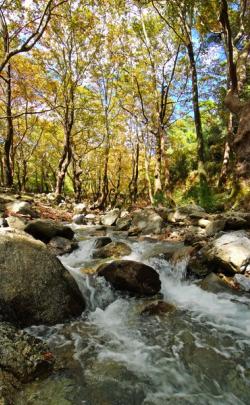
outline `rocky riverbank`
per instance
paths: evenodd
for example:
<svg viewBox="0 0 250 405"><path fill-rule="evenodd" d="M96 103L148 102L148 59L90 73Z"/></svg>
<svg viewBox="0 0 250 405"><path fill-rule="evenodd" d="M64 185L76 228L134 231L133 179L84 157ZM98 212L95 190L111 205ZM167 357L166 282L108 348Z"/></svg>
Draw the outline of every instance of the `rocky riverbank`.
<svg viewBox="0 0 250 405"><path fill-rule="evenodd" d="M0 366L0 404L15 404L15 392L24 384L39 376L51 372L56 361L49 348L38 340L31 337L20 328L32 325L51 325L64 322L81 314L85 307L85 301L73 277L56 256L72 252L78 246L75 234L84 229L87 235L96 234L93 256L97 265L83 268L83 274L95 274L106 279L116 289L126 291L139 296L156 295L160 290L160 280L156 270L145 264L122 259L132 253L129 244L117 240L119 233L125 239L161 242L153 251L146 253L151 257L161 257L174 264L183 260L187 262L187 276L202 288L215 293L229 289L237 294L248 294L250 290L250 214L242 212L230 212L210 215L200 207L193 205L172 209L150 207L129 211L114 209L104 213L93 209L85 204L75 204L69 201L62 201L58 206L51 196L24 196L20 198L14 195L1 193L0 198L0 206L2 213L0 232L0 340L2 348ZM154 301L145 313L161 313L174 308L164 301ZM116 241L106 234L111 230L116 236ZM18 352L18 362L14 361L14 353ZM73 220L73 226L64 225Z"/></svg>

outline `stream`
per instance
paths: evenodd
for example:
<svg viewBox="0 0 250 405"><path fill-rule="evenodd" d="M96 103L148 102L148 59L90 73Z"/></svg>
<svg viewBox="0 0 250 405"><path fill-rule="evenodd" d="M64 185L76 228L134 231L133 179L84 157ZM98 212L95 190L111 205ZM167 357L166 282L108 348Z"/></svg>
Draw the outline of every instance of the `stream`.
<svg viewBox="0 0 250 405"><path fill-rule="evenodd" d="M87 301L87 309L81 317L71 322L54 326L32 326L26 331L46 341L58 360L57 370L48 378L30 383L20 395L19 400L20 405L112 405L209 404L250 404L250 299L247 295L236 296L230 292L215 294L202 290L197 284L185 279L186 261L182 261L173 267L161 257L154 257L162 242L142 241L126 238L121 234L108 229L107 234L114 240L123 241L131 246L132 252L126 259L136 260L150 265L159 272L162 284L161 292L164 300L176 306L176 310L162 316L140 314L147 303L153 302L156 298L132 298L123 293L113 291L104 279L88 274L88 270L103 262L92 259L95 238L103 234L93 227L92 232L83 228L77 229L79 248L70 254L61 257L61 261L75 277Z"/></svg>

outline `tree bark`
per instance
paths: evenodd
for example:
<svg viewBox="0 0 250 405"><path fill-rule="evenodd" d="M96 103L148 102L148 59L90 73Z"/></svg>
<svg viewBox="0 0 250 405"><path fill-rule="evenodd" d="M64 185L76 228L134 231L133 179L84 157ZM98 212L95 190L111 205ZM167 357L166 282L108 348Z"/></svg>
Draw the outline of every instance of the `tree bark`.
<svg viewBox="0 0 250 405"><path fill-rule="evenodd" d="M65 109L64 126L64 141L63 152L59 163L57 175L57 179L55 193L58 197L62 194L65 178L67 170L72 158L72 131L74 123L75 114L74 105L74 89L73 86L70 90L70 100L65 99L66 101Z"/></svg>
<svg viewBox="0 0 250 405"><path fill-rule="evenodd" d="M11 70L11 66L12 65L8 64L7 69L7 75L6 82L7 88L6 107L7 125L6 138L4 144L4 154L3 158L4 172L4 183L6 187L12 187L13 183L13 162L11 157L13 145L14 131L12 115L12 89Z"/></svg>
<svg viewBox="0 0 250 405"><path fill-rule="evenodd" d="M199 104L198 80L197 74L196 63L194 54L193 45L190 40L187 47L190 64L191 69L192 85L192 96L194 116L195 127L196 131L197 143L198 167L199 176L201 180L206 181L206 173L204 164L205 162L204 141L203 136L201 118Z"/></svg>
<svg viewBox="0 0 250 405"><path fill-rule="evenodd" d="M227 181L229 168L230 158L232 152L233 136L234 138L233 129L233 115L230 111L228 118L227 134L224 149L223 161L222 164L220 174L218 181L218 187L221 188L226 182Z"/></svg>

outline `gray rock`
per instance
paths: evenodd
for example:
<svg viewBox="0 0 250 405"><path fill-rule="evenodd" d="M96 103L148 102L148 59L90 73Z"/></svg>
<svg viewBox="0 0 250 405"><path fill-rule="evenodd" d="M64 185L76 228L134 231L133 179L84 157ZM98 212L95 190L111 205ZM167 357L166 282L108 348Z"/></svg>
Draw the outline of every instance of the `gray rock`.
<svg viewBox="0 0 250 405"><path fill-rule="evenodd" d="M108 212L100 218L101 224L105 225L106 226L111 226L115 225L116 222L119 217L120 210L118 209L114 209Z"/></svg>
<svg viewBox="0 0 250 405"><path fill-rule="evenodd" d="M172 304L159 300L160 301L155 301L151 303L146 305L141 312L141 315L155 315L159 316L168 314L176 311L176 307Z"/></svg>
<svg viewBox="0 0 250 405"><path fill-rule="evenodd" d="M78 225L86 225L87 223L87 221L84 214L77 214L75 215L74 215L72 219L74 221L72 222Z"/></svg>
<svg viewBox="0 0 250 405"><path fill-rule="evenodd" d="M29 222L25 228L24 230L35 238L47 243L53 238L57 236L60 236L71 240L74 236L74 232L71 228L60 223L55 221L38 219L39 220L34 220Z"/></svg>
<svg viewBox="0 0 250 405"><path fill-rule="evenodd" d="M192 223L192 219L196 219L205 218L207 217L205 210L201 207L197 205L193 204L189 204L189 205L184 206L171 210L167 215L167 221L174 223L182 222L185 223Z"/></svg>
<svg viewBox="0 0 250 405"><path fill-rule="evenodd" d="M30 335L24 331L20 330L8 323L2 322L0 325L0 368L14 375L17 379L23 383L25 383L47 373L52 369L54 362L54 357L49 351L48 346L40 340Z"/></svg>
<svg viewBox="0 0 250 405"><path fill-rule="evenodd" d="M65 254L70 253L78 247L78 243L75 241L71 241L68 239L59 236L55 236L57 237L52 238L48 244L47 247L49 248L50 252L56 255L61 255Z"/></svg>
<svg viewBox="0 0 250 405"><path fill-rule="evenodd" d="M105 246L93 252L93 258L105 258L114 257L118 258L120 257L129 255L132 251L130 247L126 244L122 242L111 242Z"/></svg>
<svg viewBox="0 0 250 405"><path fill-rule="evenodd" d="M26 226L27 222L26 220L20 217L10 216L6 218L6 221L9 227L14 228L18 230L24 230L25 226Z"/></svg>
<svg viewBox="0 0 250 405"><path fill-rule="evenodd" d="M79 204L75 204L74 207L74 214L86 214L87 210L87 205L84 203L77 203Z"/></svg>
<svg viewBox="0 0 250 405"><path fill-rule="evenodd" d="M117 218L119 219L116 221L116 227L118 231L125 231L129 230L130 227L132 222L132 218L130 217L125 217L121 218Z"/></svg>
<svg viewBox="0 0 250 405"><path fill-rule="evenodd" d="M237 285L238 285L241 290L248 292L250 292L250 278L245 276L245 275L240 274L236 274L234 277L234 280Z"/></svg>
<svg viewBox="0 0 250 405"><path fill-rule="evenodd" d="M203 290L217 294L218 293L225 292L229 292L231 289L229 285L221 278L216 274L215 273L211 273L201 281L200 286ZM235 293L237 293L236 290Z"/></svg>
<svg viewBox="0 0 250 405"><path fill-rule="evenodd" d="M198 225L203 228L205 229L205 235L208 237L213 236L217 233L224 230L226 224L226 220L224 219L203 219L205 218L198 220Z"/></svg>
<svg viewBox="0 0 250 405"><path fill-rule="evenodd" d="M157 294L161 288L161 282L158 273L151 267L144 264L128 260L119 260L111 263L104 264L100 266L97 270L98 276L104 277L114 288L118 290L127 291L133 294L145 296L149 296Z"/></svg>
<svg viewBox="0 0 250 405"><path fill-rule="evenodd" d="M23 201L13 201L15 202L8 203L6 206L8 212L17 214L26 215L31 217L34 218L38 217L38 215L33 209L30 203Z"/></svg>
<svg viewBox="0 0 250 405"><path fill-rule="evenodd" d="M55 256L49 252L46 246L41 242L33 239L28 235L26 236L22 233L2 232L5 230L0 230L0 299L13 310L22 326L27 326L33 324L53 324L61 322L70 317L80 315L85 306L84 300L74 279Z"/></svg>
<svg viewBox="0 0 250 405"><path fill-rule="evenodd" d="M250 213L234 212L229 212L224 215L225 222L226 221L225 229L228 230L234 230L249 229L250 227Z"/></svg>
<svg viewBox="0 0 250 405"><path fill-rule="evenodd" d="M245 268L250 260L250 239L245 231L232 231L225 234L217 238L206 248L201 251L209 264L210 262L212 266L217 266L228 271L232 273L242 272L242 268Z"/></svg>
<svg viewBox="0 0 250 405"><path fill-rule="evenodd" d="M162 229L163 224L163 220L161 216L156 213L153 209L145 209L134 213L130 229L129 230L129 234L136 234L140 233L145 234L160 234Z"/></svg>
<svg viewBox="0 0 250 405"><path fill-rule="evenodd" d="M97 249L101 248L111 243L112 241L113 240L109 237L103 236L104 237L99 237L95 240L94 244L94 248Z"/></svg>

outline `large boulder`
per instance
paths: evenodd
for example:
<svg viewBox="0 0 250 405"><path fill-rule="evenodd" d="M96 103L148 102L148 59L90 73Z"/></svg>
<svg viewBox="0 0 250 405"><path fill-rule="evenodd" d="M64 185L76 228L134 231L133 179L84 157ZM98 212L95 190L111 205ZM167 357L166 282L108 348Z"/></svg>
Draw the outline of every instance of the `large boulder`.
<svg viewBox="0 0 250 405"><path fill-rule="evenodd" d="M130 247L126 244L122 242L112 242L108 244L99 249L95 250L93 253L93 258L105 258L114 257L118 258L120 257L129 255L132 251Z"/></svg>
<svg viewBox="0 0 250 405"><path fill-rule="evenodd" d="M141 295L149 296L157 294L161 288L161 282L158 274L153 268L142 263L137 262L128 260L118 260L110 263L104 264L100 266L97 270L98 276L104 277L114 288L118 290L127 291L134 294Z"/></svg>
<svg viewBox="0 0 250 405"><path fill-rule="evenodd" d="M64 226L64 225L58 222L51 220L47 220L40 219L36 220L30 221L24 229L27 233L31 235L36 239L38 239L46 243L47 243L53 238L57 236L60 236L70 240L73 239L74 235L74 231L68 226Z"/></svg>
<svg viewBox="0 0 250 405"><path fill-rule="evenodd" d="M53 324L61 322L70 317L80 315L85 306L84 300L74 279L57 258L48 251L47 247L43 243L32 238L24 233L15 233L5 232L0 230L0 299L13 310L22 326L27 326L33 324Z"/></svg>
<svg viewBox="0 0 250 405"><path fill-rule="evenodd" d="M106 226L111 226L115 225L116 222L119 217L120 211L119 209L114 209L104 214L106 215L101 216L100 220L101 224L105 225Z"/></svg>
<svg viewBox="0 0 250 405"><path fill-rule="evenodd" d="M212 268L219 269L223 269L231 273L242 273L246 270L247 266L250 262L250 239L248 235L245 231L234 231L232 232L228 232L217 238L206 248L201 251L203 255L208 264L210 264Z"/></svg>
<svg viewBox="0 0 250 405"><path fill-rule="evenodd" d="M130 229L129 230L129 234L132 234L131 235L140 233L145 234L160 234L162 229L163 224L163 220L161 216L158 214L152 209L145 209L134 213Z"/></svg>

